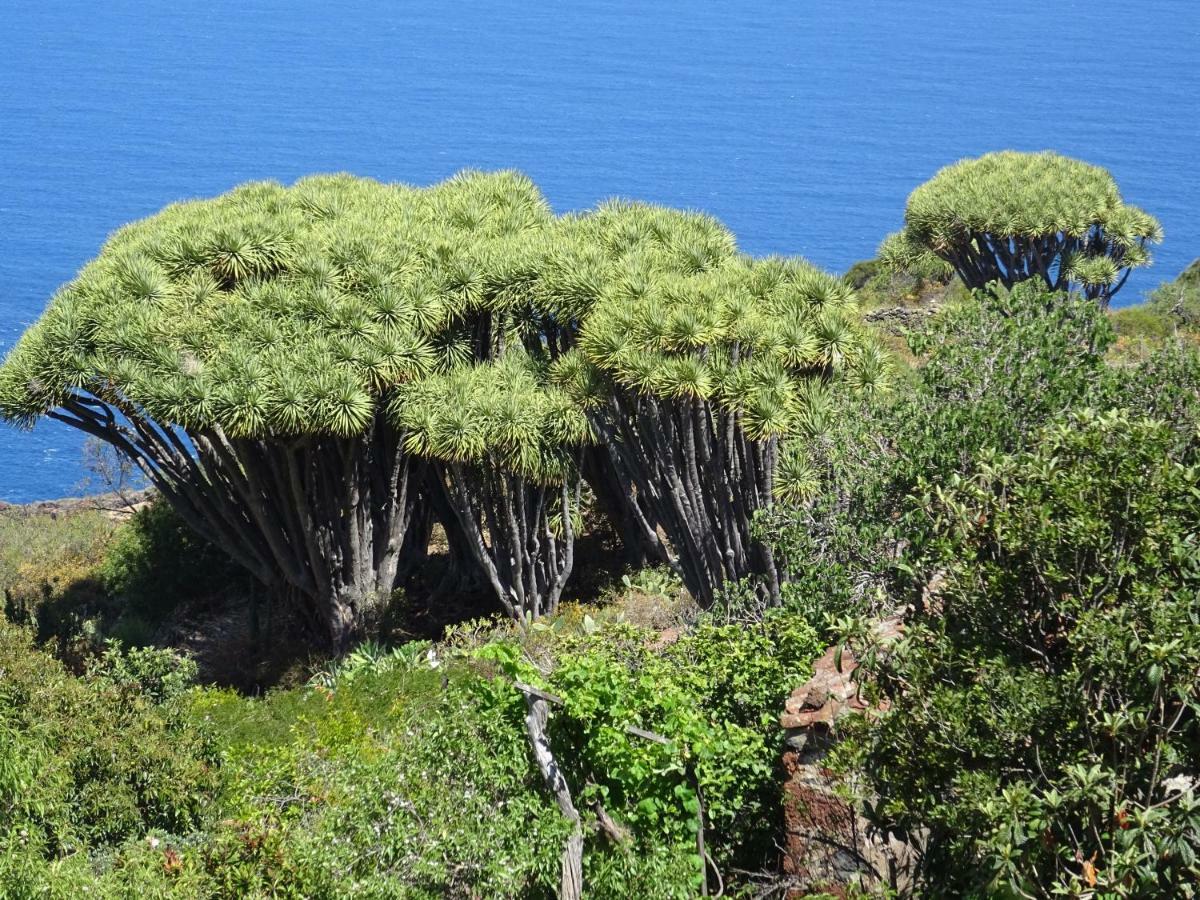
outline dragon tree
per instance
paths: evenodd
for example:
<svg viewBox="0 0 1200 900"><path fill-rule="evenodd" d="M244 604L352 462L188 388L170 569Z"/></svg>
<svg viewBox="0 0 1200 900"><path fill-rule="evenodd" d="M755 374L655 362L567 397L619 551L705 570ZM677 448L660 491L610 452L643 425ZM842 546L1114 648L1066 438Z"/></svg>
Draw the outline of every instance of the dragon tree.
<svg viewBox="0 0 1200 900"><path fill-rule="evenodd" d="M545 366L519 349L498 359L414 382L399 390L393 403L394 415L410 452L430 460L436 479L459 520L475 562L481 568L501 605L511 617L521 620L554 613L572 568L582 486L580 454L592 435L586 416L565 392L546 384Z"/></svg>
<svg viewBox="0 0 1200 900"><path fill-rule="evenodd" d="M635 517L647 512L667 537L674 565L692 594L704 605L711 605L726 586L750 579L766 599L779 599L781 576L770 550L753 532L755 514L769 507L777 493L781 440L801 437L811 395L833 379L847 379L865 392L880 387L887 373L884 357L860 329L854 295L840 280L796 260L751 260L732 252L732 238L715 231L710 219L683 230L693 264L679 269L669 236L655 229L619 228L622 238L610 246L617 259L604 294L581 327L577 350L555 362L555 376L588 411L616 472L638 503Z"/></svg>
<svg viewBox="0 0 1200 900"><path fill-rule="evenodd" d="M930 254L949 264L967 287L976 288L997 281L1009 288L1026 279L1041 278L1052 291L1074 290L1106 307L1134 269L1151 264L1148 244L1161 241L1162 229L1154 217L1124 202L1113 178L1105 169L1050 152L1028 153L1004 151L948 165L910 195L906 207L904 229L884 242L881 257L903 267Z"/></svg>
<svg viewBox="0 0 1200 900"><path fill-rule="evenodd" d="M247 185L215 199L178 204L118 231L94 260L54 297L43 318L26 333L0 370L0 415L21 424L48 416L104 440L133 461L190 525L250 571L263 585L289 595L333 648L345 648L398 584L424 462L412 455L389 409L399 386L472 359L471 315L501 261L521 258L516 250L554 220L538 190L523 176L466 174L425 190L342 176L305 179L288 188L271 182Z"/></svg>
<svg viewBox="0 0 1200 900"><path fill-rule="evenodd" d="M465 173L427 190L339 176L247 185L218 198L176 205L119 231L53 302L0 368L0 416L26 425L45 415L105 440L137 465L186 521L273 590L286 593L335 650L354 639L425 551L433 516L444 525L458 568L480 572L511 616L537 616L553 609L570 574L583 483L624 540L632 558L667 560L706 604L728 583L754 577L777 598L779 574L751 524L776 493L780 440L798 439L816 386L846 378L869 390L884 376L882 358L857 326L853 297L841 282L798 261L747 259L724 227L708 216L625 202L607 203L588 213L554 217L533 183L515 173Z"/></svg>

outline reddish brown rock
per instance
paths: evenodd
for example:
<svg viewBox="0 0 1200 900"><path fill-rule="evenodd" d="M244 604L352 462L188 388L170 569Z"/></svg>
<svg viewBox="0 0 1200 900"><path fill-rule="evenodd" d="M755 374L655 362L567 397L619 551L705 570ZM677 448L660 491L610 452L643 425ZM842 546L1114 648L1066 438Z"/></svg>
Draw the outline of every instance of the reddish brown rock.
<svg viewBox="0 0 1200 900"><path fill-rule="evenodd" d="M843 715L869 713L870 707L860 695L852 676L858 665L852 653L831 647L816 661L811 679L792 691L779 722L786 731L788 749L784 757L785 846L781 867L792 886L788 896L801 897L814 892L845 896L853 888L886 885L904 887L912 856L910 847L877 832L840 793L841 780L822 763L836 739L836 723ZM897 615L879 622L875 632L881 643L888 644L901 633L901 617Z"/></svg>

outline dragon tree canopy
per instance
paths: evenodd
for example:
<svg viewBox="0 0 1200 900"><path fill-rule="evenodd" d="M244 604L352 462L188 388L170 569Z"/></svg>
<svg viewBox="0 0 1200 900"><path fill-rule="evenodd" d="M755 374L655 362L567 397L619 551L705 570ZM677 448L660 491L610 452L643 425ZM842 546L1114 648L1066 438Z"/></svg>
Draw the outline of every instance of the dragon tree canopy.
<svg viewBox="0 0 1200 900"><path fill-rule="evenodd" d="M1133 269L1151 264L1148 245L1162 240L1162 228L1153 216L1124 202L1114 179L1106 169L1048 151L1033 153L1002 151L948 165L911 193L906 205L904 231L885 242L881 255L899 265L909 264L928 252L950 264L968 287L980 287L996 279L1009 287L1025 278L1040 277L1054 290L1077 289L1106 305Z"/></svg>
<svg viewBox="0 0 1200 900"><path fill-rule="evenodd" d="M467 358L462 344L446 338L446 324L481 302L490 289L508 286L509 269L553 218L537 188L524 176L504 172L490 175L466 173L425 191L341 175L307 178L288 188L271 182L250 184L214 199L179 203L116 232L93 262L55 296L43 319L23 337L0 372L0 412L13 421L30 422L82 391L122 410L137 407L155 421L197 430L220 426L230 437L317 434L347 436L363 432L371 422L377 398L387 388Z"/></svg>
<svg viewBox="0 0 1200 900"><path fill-rule="evenodd" d="M698 599L710 601L723 583L763 574L778 597L778 572L749 523L775 493L779 441L801 432L816 386L841 378L869 391L885 379L884 358L857 321L854 296L844 283L800 260L746 257L729 231L711 216L618 199L587 212L555 216L532 181L515 172L466 172L426 189L339 175L245 185L217 198L180 203L119 230L53 301L0 367L0 416L23 425L47 415L99 437L133 460L197 531L227 551L269 588L284 590L339 649L361 631L369 613L404 580L405 563L423 555L432 514L444 525L457 563L474 558L511 614L536 616L553 608L571 569L572 527L584 478L626 541L678 566Z"/></svg>

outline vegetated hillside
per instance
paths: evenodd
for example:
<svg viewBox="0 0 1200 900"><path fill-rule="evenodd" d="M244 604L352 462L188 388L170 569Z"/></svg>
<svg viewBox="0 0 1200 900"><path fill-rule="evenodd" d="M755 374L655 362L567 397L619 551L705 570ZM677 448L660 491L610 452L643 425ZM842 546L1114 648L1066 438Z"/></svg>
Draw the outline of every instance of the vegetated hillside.
<svg viewBox="0 0 1200 900"><path fill-rule="evenodd" d="M622 203L558 221L516 176L467 176L427 194L348 180L253 188L142 224L113 244L5 370L2 402L19 416L66 411L116 443L136 439L174 466L157 501L119 522L95 512L0 510L0 884L8 897L648 897L821 895L1189 897L1200 883L1200 360L1189 315L1194 269L1132 311L1103 308L1159 235L1153 219L1124 205L1106 172L1046 154L1004 154L981 165L951 166L911 199L905 230L841 282L797 262L744 260L712 220ZM784 819L779 714L791 690L852 651L858 715L819 723L819 768L906 867L844 847L824 869L779 856ZM265 355L262 329L288 328L341 373L310 422L295 407L286 361ZM196 472L149 419L132 439L104 412L135 401L213 444ZM193 330L169 335L195 351L147 344L174 303L215 317L241 355ZM407 464L415 494L385 488L386 516L356 488L382 457ZM378 267L390 230L346 232L380 217L405 226L420 253L399 269ZM211 513L259 547L235 560L191 528ZM399 315L414 352L398 378L372 341L398 338L375 315ZM1044 179L1067 170L1080 190L1029 195L1004 174L1012 168ZM330 503L315 511L294 490L312 476ZM405 525L384 545L363 534L386 520ZM114 346L137 348L144 368L115 364ZM338 548L299 547L312 527ZM175 391L145 376L174 365ZM101 322L115 297L129 320ZM449 305L423 320L420 303ZM353 594L381 578L388 591Z"/></svg>
<svg viewBox="0 0 1200 900"><path fill-rule="evenodd" d="M365 646L340 662L314 668L310 681L251 699L213 688L184 688L190 667L165 651L84 650L93 620L76 617L79 633L46 613L32 615L87 672L71 676L11 624L4 629L6 872L14 897L80 889L185 896L553 896L566 824L531 761L518 682L536 684L557 698L548 734L586 820L585 879L592 896L695 896L700 880L695 840L701 797L707 850L731 893L777 884L779 707L828 640L857 641L858 626L939 578L935 601L917 609L904 651L864 667L864 687L894 705L874 726L852 726L837 758L876 797L879 823L919 839L925 853L920 895L991 896L1004 885L1106 885L1131 896L1166 896L1195 876L1196 680L1194 496L1187 487L1199 399L1200 361L1188 343L1167 342L1141 363L1107 363L1108 320L1087 302L1028 291L948 304L911 337L919 366L906 390L869 404L852 399L803 460L810 488L762 523L791 572L782 608L764 614L756 603L702 615L669 573L649 570L529 631L482 620L453 627L441 642ZM18 541L62 577L6 566L8 609L61 603L78 587L115 588L114 571L183 575L158 596L181 596L194 550L146 540L150 514L118 527L85 513L24 521L3 533L7 560ZM1049 582L1026 633L1031 586ZM637 736L629 727L670 737L667 746ZM946 630L949 612L964 618L965 631ZM1013 758L1014 742L1032 755Z"/></svg>

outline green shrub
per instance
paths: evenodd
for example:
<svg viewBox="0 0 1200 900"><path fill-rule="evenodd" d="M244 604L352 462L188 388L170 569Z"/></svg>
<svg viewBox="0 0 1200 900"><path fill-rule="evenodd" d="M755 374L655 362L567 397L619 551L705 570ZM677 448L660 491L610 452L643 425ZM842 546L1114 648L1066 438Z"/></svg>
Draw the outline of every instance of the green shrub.
<svg viewBox="0 0 1200 900"><path fill-rule="evenodd" d="M1135 365L1111 366L1105 373L1092 404L1097 408L1122 408L1144 417L1156 418L1170 425L1176 434L1178 441L1187 442L1193 438L1196 424L1200 419L1200 350L1196 345L1180 338L1166 341Z"/></svg>
<svg viewBox="0 0 1200 900"><path fill-rule="evenodd" d="M1133 306L1110 312L1109 317L1117 337L1128 339L1138 339L1153 342L1160 342L1171 336L1174 332L1176 325L1172 319L1151 308L1144 306Z"/></svg>
<svg viewBox="0 0 1200 900"><path fill-rule="evenodd" d="M99 681L113 686L122 692L142 695L157 703L178 699L196 679L197 667L195 662L170 650L145 647L123 650L115 640L106 641L104 652L90 663L89 674Z"/></svg>
<svg viewBox="0 0 1200 900"><path fill-rule="evenodd" d="M35 649L27 631L0 621L0 885L18 881L18 871L29 873L56 866L71 855L98 861L127 841L141 839L154 828L179 835L198 826L215 790L214 750L202 733L186 725L177 702L160 703L171 691L116 681L110 675L76 678L65 671L60 663ZM138 661L119 664L109 655L112 670L138 668Z"/></svg>
<svg viewBox="0 0 1200 900"><path fill-rule="evenodd" d="M473 686L478 676L459 668L446 675L424 667L382 672L363 670L329 688L307 688L278 692L256 701L212 690L198 697L192 713L221 737L230 785L224 812L228 819L202 848L202 864L219 896L239 896L264 892L297 897L386 896L418 897L473 896L551 896L558 877L558 857L566 827L533 766L522 730L496 710L479 704Z"/></svg>
<svg viewBox="0 0 1200 900"><path fill-rule="evenodd" d="M790 483L804 486L756 524L782 560L788 583L782 592L785 603L818 627L834 618L897 604L897 594L918 587L926 573L912 571L926 538L921 521L906 520L906 498L922 480L938 481L973 472L980 447L1012 452L1023 448L1044 423L1103 392L1116 396L1121 388L1108 382L1103 355L1113 339L1111 326L1095 302L1045 292L1030 282L1008 291L979 292L971 301L943 309L921 332L910 334L911 348L921 361L913 385L890 396L864 401L839 392L831 393L826 414L813 417L809 439L787 447L783 464Z"/></svg>
<svg viewBox="0 0 1200 900"><path fill-rule="evenodd" d="M694 895L702 868L695 851L699 810L703 804L707 845L721 868L756 868L769 858L779 825L775 765L780 749L775 721L789 691L810 673L810 665L820 649L815 633L801 619L773 609L757 622L703 623L663 649L652 633L618 622L560 641L553 655L552 671L543 677L514 643L489 643L477 654L499 664L510 676L543 684L566 702L550 716L552 747L581 806L591 809L597 803L632 832L632 845L616 858L588 858L596 849L590 842L585 850L586 873L608 869L621 885L638 887L641 896L685 897ZM480 686L484 697L519 723L525 707L516 690L506 683L486 683ZM615 863L641 858L635 881ZM665 744L636 735L629 728L648 730L668 739ZM612 896L624 896L614 885Z"/></svg>
<svg viewBox="0 0 1200 900"><path fill-rule="evenodd" d="M924 889L927 896L1183 896L1200 881L1200 502L1200 461L1195 444L1180 448L1178 436L1165 424L1114 412L1082 414L1047 428L1029 450L1011 455L984 453L975 476L925 484L913 505L933 535L928 551L945 578L932 609L911 621L906 637L886 659L866 666L875 686L891 699L891 710L861 737L856 763L879 800L873 809L879 822L922 843Z"/></svg>

